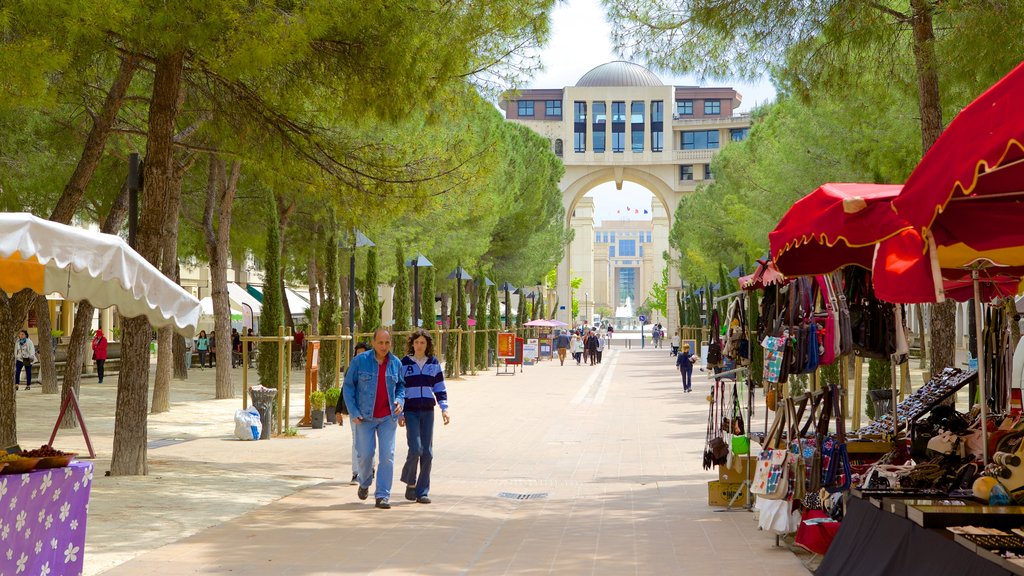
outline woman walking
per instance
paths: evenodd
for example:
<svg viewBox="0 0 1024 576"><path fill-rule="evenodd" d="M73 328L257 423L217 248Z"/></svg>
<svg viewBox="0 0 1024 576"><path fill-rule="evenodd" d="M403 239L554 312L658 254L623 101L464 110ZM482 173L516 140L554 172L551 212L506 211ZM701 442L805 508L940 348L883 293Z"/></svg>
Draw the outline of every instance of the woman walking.
<svg viewBox="0 0 1024 576"><path fill-rule="evenodd" d="M692 372L693 364L696 362L697 358L691 354L689 344L683 344L682 351L677 356L676 365L681 373L684 390L684 392L691 392L692 388Z"/></svg>
<svg viewBox="0 0 1024 576"><path fill-rule="evenodd" d="M197 339L197 349L199 356L199 364L202 369L206 366L208 352L210 349L210 341L206 334L205 330L201 330ZM212 361L211 366L212 368Z"/></svg>
<svg viewBox="0 0 1024 576"><path fill-rule="evenodd" d="M15 345L15 358L16 362L15 385L15 390L17 390L20 380L20 375L23 368L26 374L26 383L25 390L30 390L32 379L32 365L35 360L35 346L29 338L26 330L20 330Z"/></svg>
<svg viewBox="0 0 1024 576"><path fill-rule="evenodd" d="M105 362L108 357L108 342L102 330L97 328L94 338L92 342L93 358L96 363L96 367L98 379L98 383L103 383Z"/></svg>
<svg viewBox="0 0 1024 576"><path fill-rule="evenodd" d="M432 442L434 422L434 406L439 404L444 425L449 425L447 394L441 365L434 355L432 338L424 329L418 329L411 334L408 346L408 355L402 359L402 367L406 384L406 398L405 409L399 419L399 425L406 428L408 447L407 459L401 474L401 480L406 484L405 499L429 505L430 476L432 465ZM417 476L417 464L420 470Z"/></svg>

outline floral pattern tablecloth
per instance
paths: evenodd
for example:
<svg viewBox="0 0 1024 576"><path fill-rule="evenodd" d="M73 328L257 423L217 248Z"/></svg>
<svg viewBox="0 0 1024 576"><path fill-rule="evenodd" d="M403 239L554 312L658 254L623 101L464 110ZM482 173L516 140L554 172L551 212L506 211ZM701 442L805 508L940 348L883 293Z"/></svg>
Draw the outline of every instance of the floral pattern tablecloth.
<svg viewBox="0 0 1024 576"><path fill-rule="evenodd" d="M70 466L19 474L0 475L0 576L81 576L83 569L84 544L89 497L94 467L89 462L73 462Z"/></svg>

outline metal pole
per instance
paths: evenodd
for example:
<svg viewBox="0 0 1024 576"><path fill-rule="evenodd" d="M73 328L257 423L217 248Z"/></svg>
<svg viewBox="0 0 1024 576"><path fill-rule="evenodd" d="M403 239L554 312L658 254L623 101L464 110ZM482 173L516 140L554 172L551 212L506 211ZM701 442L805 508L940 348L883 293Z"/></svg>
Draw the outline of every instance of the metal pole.
<svg viewBox="0 0 1024 576"><path fill-rule="evenodd" d="M974 308L977 321L975 327L976 336L978 343L978 360L977 365L978 385L980 389L981 405L981 422L983 455L982 466L988 463L988 433L987 429L988 401L988 392L985 380L985 364L981 357L984 345L982 324L981 301L978 271L975 267L972 271L972 276L974 295Z"/></svg>

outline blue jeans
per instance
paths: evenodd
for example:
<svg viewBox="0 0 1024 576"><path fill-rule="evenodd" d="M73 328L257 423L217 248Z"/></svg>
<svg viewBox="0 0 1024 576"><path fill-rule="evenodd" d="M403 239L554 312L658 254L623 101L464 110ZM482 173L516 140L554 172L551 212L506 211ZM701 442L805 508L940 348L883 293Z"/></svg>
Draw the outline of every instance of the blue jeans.
<svg viewBox="0 0 1024 576"><path fill-rule="evenodd" d="M681 370L683 387L685 391L689 391L692 386L692 371Z"/></svg>
<svg viewBox="0 0 1024 576"><path fill-rule="evenodd" d="M393 469L397 421L394 417L388 416L383 418L365 418L362 422L352 421L353 431L356 438L356 450L358 457L358 480L360 488L369 488L373 478L373 461L378 442L380 447L380 453L376 476L375 498L389 498L393 479Z"/></svg>
<svg viewBox="0 0 1024 576"><path fill-rule="evenodd" d="M15 386L17 386L20 382L20 375L23 368L26 374L26 387L30 386L32 382L32 362L27 360L26 361L16 360Z"/></svg>
<svg viewBox="0 0 1024 576"><path fill-rule="evenodd" d="M401 481L407 485L416 485L416 497L426 497L429 492L432 461L432 440L434 424L434 409L426 411L410 411L405 413L407 439L408 443L408 455L401 474ZM419 468L419 474L417 479L417 464Z"/></svg>

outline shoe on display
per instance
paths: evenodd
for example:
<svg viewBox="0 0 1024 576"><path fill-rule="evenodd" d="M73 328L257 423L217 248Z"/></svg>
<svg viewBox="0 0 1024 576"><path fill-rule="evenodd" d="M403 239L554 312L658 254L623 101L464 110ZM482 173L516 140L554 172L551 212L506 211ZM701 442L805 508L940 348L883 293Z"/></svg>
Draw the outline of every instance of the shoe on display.
<svg viewBox="0 0 1024 576"><path fill-rule="evenodd" d="M357 495L360 500L366 500L368 496L368 488L360 487L359 487L357 491Z"/></svg>
<svg viewBox="0 0 1024 576"><path fill-rule="evenodd" d="M385 509L389 509L392 507L389 503L389 498L376 498L375 508Z"/></svg>

